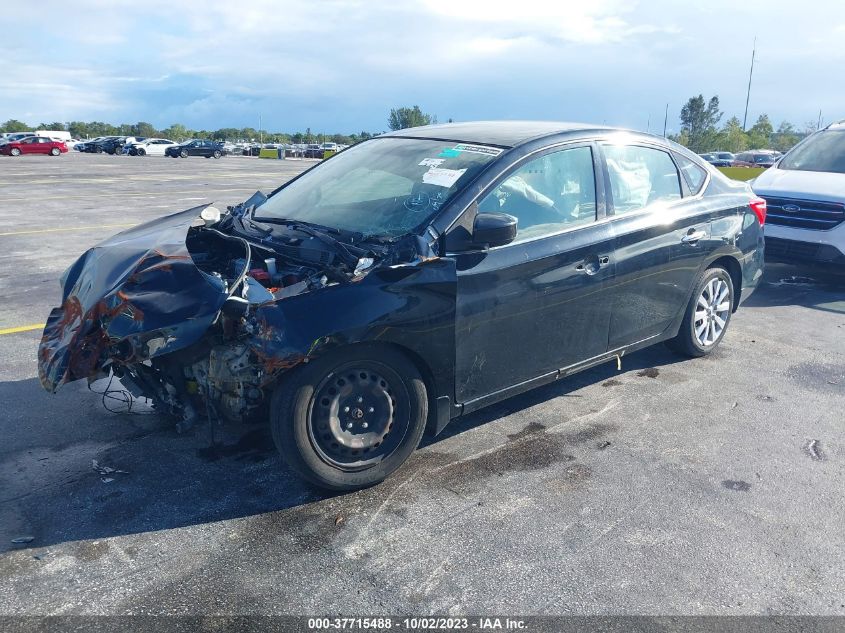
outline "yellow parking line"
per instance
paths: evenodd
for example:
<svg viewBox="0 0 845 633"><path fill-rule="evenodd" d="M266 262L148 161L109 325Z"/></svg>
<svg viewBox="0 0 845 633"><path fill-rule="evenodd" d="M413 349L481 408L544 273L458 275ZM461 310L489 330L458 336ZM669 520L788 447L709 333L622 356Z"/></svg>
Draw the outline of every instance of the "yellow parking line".
<svg viewBox="0 0 845 633"><path fill-rule="evenodd" d="M45 324L41 324L37 324L22 326L0 329L0 335L19 333L43 329Z"/></svg>
<svg viewBox="0 0 845 633"><path fill-rule="evenodd" d="M0 233L0 237L7 236L45 233L60 232L86 230L137 226L136 223L124 223L120 224L112 224L93 226L68 227L44 229L35 229Z"/></svg>

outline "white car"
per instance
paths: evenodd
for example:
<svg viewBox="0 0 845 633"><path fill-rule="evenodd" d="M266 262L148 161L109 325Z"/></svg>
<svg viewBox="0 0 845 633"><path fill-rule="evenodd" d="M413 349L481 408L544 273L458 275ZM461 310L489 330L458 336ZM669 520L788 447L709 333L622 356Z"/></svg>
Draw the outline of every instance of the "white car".
<svg viewBox="0 0 845 633"><path fill-rule="evenodd" d="M143 156L147 155L164 156L167 148L178 144L170 139L154 138L148 138L141 141L126 144L123 149L123 153L132 155Z"/></svg>
<svg viewBox="0 0 845 633"><path fill-rule="evenodd" d="M753 191L767 200L767 215L765 225L765 251L767 259L835 265L845 271L845 121L830 125L803 140L752 182Z"/></svg>

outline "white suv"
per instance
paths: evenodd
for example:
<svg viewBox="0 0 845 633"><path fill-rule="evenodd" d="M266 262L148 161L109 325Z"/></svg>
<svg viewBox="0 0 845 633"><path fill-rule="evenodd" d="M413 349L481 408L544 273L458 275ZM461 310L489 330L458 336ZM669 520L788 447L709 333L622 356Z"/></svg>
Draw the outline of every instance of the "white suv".
<svg viewBox="0 0 845 633"><path fill-rule="evenodd" d="M767 259L832 264L845 268L845 120L812 134L793 148L780 160L752 182L753 190L767 201L767 214L765 226L765 250Z"/></svg>

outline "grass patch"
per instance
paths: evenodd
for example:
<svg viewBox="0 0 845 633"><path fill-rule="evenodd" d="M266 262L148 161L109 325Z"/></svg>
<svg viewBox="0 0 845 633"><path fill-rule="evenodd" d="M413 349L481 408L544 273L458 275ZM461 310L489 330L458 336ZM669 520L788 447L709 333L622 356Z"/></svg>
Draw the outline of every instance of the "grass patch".
<svg viewBox="0 0 845 633"><path fill-rule="evenodd" d="M756 177L766 170L762 168L728 167L717 167L717 169L733 180L746 181Z"/></svg>

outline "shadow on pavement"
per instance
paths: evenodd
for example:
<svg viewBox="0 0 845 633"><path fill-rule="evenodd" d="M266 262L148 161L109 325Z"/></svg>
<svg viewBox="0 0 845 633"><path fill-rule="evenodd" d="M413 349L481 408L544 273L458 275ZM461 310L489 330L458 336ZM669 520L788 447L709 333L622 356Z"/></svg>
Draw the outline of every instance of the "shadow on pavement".
<svg viewBox="0 0 845 633"><path fill-rule="evenodd" d="M77 385L70 385L54 397L43 391L36 379L0 383L0 400L13 403L11 440L0 453L0 480L5 481L0 494L0 551L25 547L43 547L64 542L162 530L261 514L299 506L330 497L302 482L282 463L265 425L230 427L216 430L216 446L211 446L208 426L199 427L191 434L178 435L169 424L155 414L116 414L103 410L99 398ZM617 374L616 363L609 363L527 393L454 421L438 438L426 437L421 446L430 446L488 422L557 397L580 397L570 392L591 384L605 381ZM654 368L683 360L659 345L624 358L625 371ZM393 487L390 481L363 494L372 502L380 501ZM10 540L23 536L35 537L29 544L13 545ZM416 460L405 469L427 468L425 460ZM127 472L102 472L104 468ZM95 459L100 473L91 467Z"/></svg>

